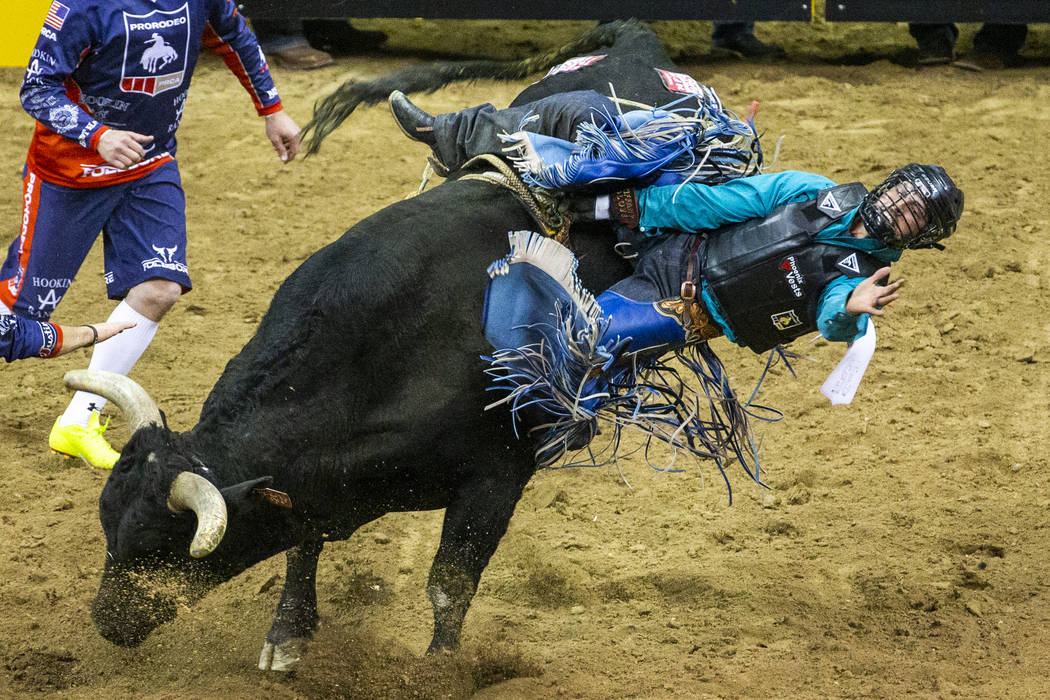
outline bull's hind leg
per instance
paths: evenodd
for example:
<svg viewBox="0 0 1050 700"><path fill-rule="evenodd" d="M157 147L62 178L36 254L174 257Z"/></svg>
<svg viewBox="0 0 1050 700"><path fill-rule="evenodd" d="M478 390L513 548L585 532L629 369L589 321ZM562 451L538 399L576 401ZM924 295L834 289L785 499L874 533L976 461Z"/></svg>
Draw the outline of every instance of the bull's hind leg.
<svg viewBox="0 0 1050 700"><path fill-rule="evenodd" d="M286 580L272 626L267 634L259 663L259 670L291 671L300 660L319 619L316 598L316 574L318 561L323 545L321 538L303 540L296 548L286 551Z"/></svg>
<svg viewBox="0 0 1050 700"><path fill-rule="evenodd" d="M461 490L447 507L444 520L440 544L431 568L427 589L434 613L434 635L427 653L457 649L464 618L476 591L481 574L506 531L511 516L531 473L531 464L524 475L504 476L503 481L494 476L480 481L472 481L469 489Z"/></svg>

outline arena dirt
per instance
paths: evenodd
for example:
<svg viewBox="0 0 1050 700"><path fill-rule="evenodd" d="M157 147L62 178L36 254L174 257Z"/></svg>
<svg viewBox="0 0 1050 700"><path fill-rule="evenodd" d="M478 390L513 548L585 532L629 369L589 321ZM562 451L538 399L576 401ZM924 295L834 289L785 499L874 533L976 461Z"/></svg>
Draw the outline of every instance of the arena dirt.
<svg viewBox="0 0 1050 700"><path fill-rule="evenodd" d="M0 498L0 695L87 698L354 698L719 697L1038 697L1050 672L1048 340L1050 131L1049 32L1033 27L1025 68L976 74L949 67L915 70L913 45L903 25L759 24L759 35L785 43L792 57L781 63L718 61L708 56L709 23L658 23L656 27L681 64L740 113L759 100L758 122L769 158L782 137L776 169L802 169L873 185L892 167L911 161L942 163L966 191L967 212L947 251L910 253L895 270L907 279L902 299L877 326L881 345L855 402L834 408L817 391L842 348L799 341L795 378L781 368L766 379L759 401L784 412L784 421L759 427L766 491L733 469L734 503L711 464L682 463L683 473L660 473L631 458L615 468L540 473L529 485L467 617L460 654L423 658L432 625L423 583L438 540L441 512L389 515L325 550L318 577L322 624L309 658L294 677L253 671L279 593L284 557L265 562L220 588L134 649L115 648L95 634L88 613L104 556L96 502L107 475L46 451L47 432L67 400L62 373L87 364L87 353L2 367L0 434L7 458ZM280 167L240 86L217 61L207 59L199 69L180 134L194 291L179 303L132 376L150 390L175 429L188 429L224 364L251 335L278 284L308 255L367 214L415 191L426 148L403 139L382 107L357 112L315 158ZM303 124L313 102L350 76L366 79L444 53L519 56L569 40L585 24L416 22L359 23L392 32L385 52L341 59L331 68L309 73L274 70L288 109ZM18 231L20 169L32 125L17 105L18 70L0 71L3 239ZM108 313L97 245L55 319L62 321L100 320ZM526 83L453 86L417 100L430 111L445 111L488 100L505 105ZM762 358L715 341L739 391L749 392L762 368ZM109 433L118 446L127 438L126 424L116 415ZM959 48L965 52L975 27L964 26Z"/></svg>

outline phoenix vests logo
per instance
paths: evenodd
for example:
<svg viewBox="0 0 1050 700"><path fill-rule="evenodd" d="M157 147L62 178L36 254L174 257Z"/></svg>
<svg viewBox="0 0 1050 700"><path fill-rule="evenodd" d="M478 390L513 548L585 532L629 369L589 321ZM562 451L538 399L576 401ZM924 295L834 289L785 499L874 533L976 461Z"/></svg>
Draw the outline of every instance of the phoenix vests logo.
<svg viewBox="0 0 1050 700"><path fill-rule="evenodd" d="M124 92L154 95L181 87L186 71L191 26L188 3L173 11L156 10L145 15L134 15L124 12L126 42L120 89Z"/></svg>
<svg viewBox="0 0 1050 700"><path fill-rule="evenodd" d="M784 259L779 266L785 273L785 279L795 297L800 298L804 296L805 279L798 268L796 258L792 255Z"/></svg>

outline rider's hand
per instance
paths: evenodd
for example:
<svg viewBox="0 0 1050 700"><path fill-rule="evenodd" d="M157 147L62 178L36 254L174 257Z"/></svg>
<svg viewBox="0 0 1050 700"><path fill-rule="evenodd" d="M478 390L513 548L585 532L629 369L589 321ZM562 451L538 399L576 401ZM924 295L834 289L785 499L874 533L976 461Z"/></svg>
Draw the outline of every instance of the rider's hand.
<svg viewBox="0 0 1050 700"><path fill-rule="evenodd" d="M574 222L592 222L598 220L596 212L596 206L597 198L594 194L589 195L585 194L566 194L561 198L558 208L560 212Z"/></svg>
<svg viewBox="0 0 1050 700"><path fill-rule="evenodd" d="M152 142L154 137L134 132L114 129L108 129L99 138L96 149L99 154L108 164L121 170L125 170L142 161L146 153L144 145Z"/></svg>
<svg viewBox="0 0 1050 700"><path fill-rule="evenodd" d="M846 311L853 314L867 313L876 316L884 316L883 309L898 298L898 290L905 280L900 278L884 286L879 283L889 278L891 268L887 266L879 269L871 276L862 281L852 292L846 304Z"/></svg>

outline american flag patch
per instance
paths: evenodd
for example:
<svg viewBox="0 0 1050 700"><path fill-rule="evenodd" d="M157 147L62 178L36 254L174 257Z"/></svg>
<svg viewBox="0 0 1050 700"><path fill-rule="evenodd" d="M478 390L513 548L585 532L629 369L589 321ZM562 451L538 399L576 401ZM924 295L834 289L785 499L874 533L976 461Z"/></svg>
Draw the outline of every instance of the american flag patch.
<svg viewBox="0 0 1050 700"><path fill-rule="evenodd" d="M65 20L69 13L69 8L56 1L51 4L44 21L44 24L57 30L61 30Z"/></svg>

